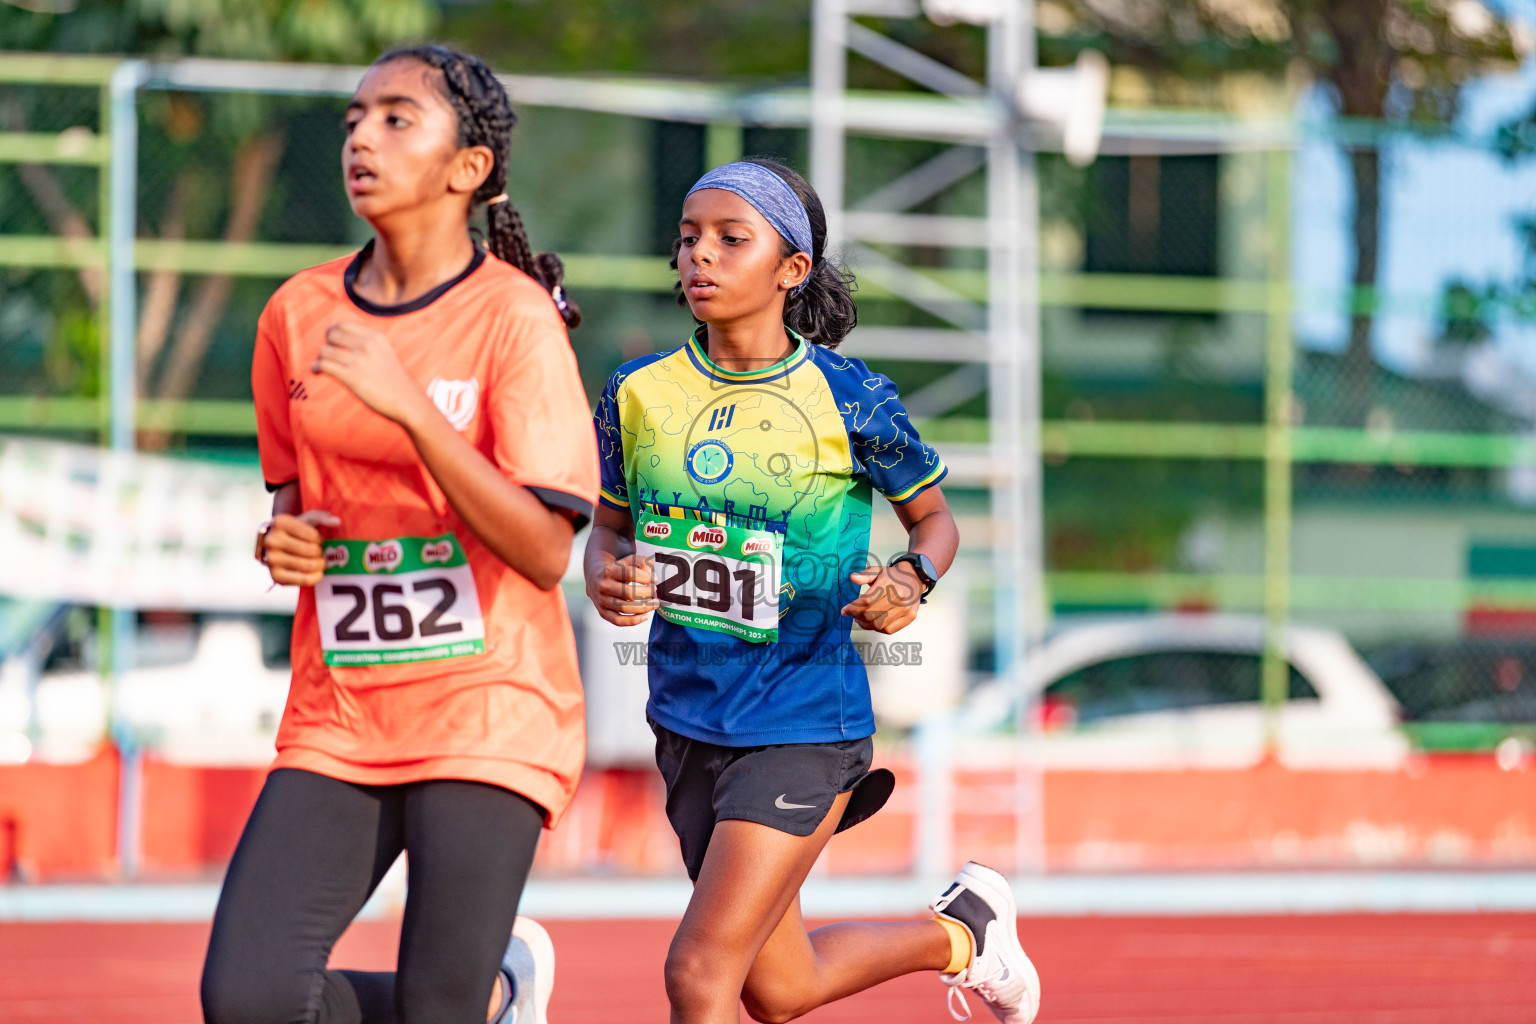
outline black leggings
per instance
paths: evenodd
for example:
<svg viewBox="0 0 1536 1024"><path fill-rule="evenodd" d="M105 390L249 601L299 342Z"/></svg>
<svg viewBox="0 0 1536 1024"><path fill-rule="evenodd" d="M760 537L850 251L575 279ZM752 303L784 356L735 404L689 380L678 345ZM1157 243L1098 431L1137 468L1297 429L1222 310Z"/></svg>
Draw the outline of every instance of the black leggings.
<svg viewBox="0 0 1536 1024"><path fill-rule="evenodd" d="M281 768L269 774L232 859L218 903L200 988L206 1024L484 1024L487 1006L543 824L544 812L538 805L506 789L476 782L445 780L386 786L357 785L307 771ZM331 949L402 850L408 853L408 887L396 973L327 970Z"/></svg>

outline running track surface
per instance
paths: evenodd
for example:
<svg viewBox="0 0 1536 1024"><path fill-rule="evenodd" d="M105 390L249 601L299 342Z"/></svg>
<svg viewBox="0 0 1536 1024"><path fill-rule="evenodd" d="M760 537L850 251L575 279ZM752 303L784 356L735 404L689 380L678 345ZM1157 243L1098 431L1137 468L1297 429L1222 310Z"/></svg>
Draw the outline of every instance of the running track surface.
<svg viewBox="0 0 1536 1024"><path fill-rule="evenodd" d="M1046 987L1041 1022L1193 1024L1278 1022L1288 1024L1523 1024L1536 1021L1536 915L1444 915L1031 919L1020 923L1026 941ZM188 924L0 924L0 1021L13 1024L87 1020L95 1024L199 1024L196 984L207 927ZM549 1017L554 1024L666 1021L660 970L672 925L664 921L549 922L558 953L557 987ZM814 1024L948 1022L941 986L932 975L903 978L806 1016ZM336 966L386 969L394 957L397 922L359 922L337 947ZM978 1020L991 1020L984 1007L971 1003Z"/></svg>

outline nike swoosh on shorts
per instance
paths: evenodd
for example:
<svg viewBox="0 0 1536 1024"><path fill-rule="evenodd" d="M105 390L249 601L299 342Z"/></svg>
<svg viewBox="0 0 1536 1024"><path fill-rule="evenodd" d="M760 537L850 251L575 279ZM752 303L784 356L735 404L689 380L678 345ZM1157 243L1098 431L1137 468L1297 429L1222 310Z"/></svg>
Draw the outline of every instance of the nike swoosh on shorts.
<svg viewBox="0 0 1536 1024"><path fill-rule="evenodd" d="M787 802L785 798L788 793L779 795L776 799L775 806L779 809L785 810L798 809L814 809L816 805L811 805L792 803Z"/></svg>

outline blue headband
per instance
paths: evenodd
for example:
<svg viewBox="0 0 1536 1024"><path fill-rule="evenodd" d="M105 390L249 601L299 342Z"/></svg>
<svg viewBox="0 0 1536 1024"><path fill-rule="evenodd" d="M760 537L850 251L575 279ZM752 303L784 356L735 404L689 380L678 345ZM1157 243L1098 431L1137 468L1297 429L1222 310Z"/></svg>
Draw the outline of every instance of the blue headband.
<svg viewBox="0 0 1536 1024"><path fill-rule="evenodd" d="M814 257L812 233L809 218L804 205L794 191L778 174L759 164L742 161L723 165L708 172L689 190L688 196L702 189L720 189L736 194L755 208L779 234L799 251ZM795 291L805 287L803 282Z"/></svg>

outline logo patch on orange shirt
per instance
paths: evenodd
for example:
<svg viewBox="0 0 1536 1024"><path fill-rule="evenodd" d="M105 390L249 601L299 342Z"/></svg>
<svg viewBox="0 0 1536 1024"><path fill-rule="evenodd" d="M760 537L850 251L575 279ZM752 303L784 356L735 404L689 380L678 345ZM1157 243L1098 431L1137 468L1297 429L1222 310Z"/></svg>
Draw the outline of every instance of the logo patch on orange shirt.
<svg viewBox="0 0 1536 1024"><path fill-rule="evenodd" d="M477 410L480 387L476 377L465 380L449 380L435 376L427 388L427 394L456 430L464 431L472 421Z"/></svg>

